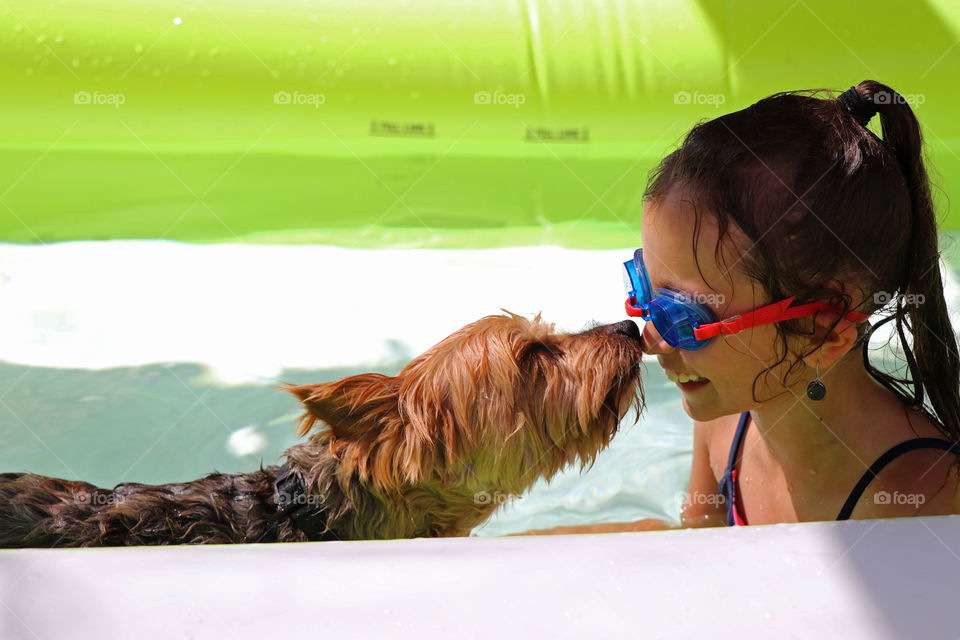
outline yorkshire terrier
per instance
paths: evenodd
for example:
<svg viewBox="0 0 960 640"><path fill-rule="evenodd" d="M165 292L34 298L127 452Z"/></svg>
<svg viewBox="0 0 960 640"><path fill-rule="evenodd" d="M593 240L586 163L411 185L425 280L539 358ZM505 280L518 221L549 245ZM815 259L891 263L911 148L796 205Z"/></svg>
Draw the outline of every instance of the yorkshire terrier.
<svg viewBox="0 0 960 640"><path fill-rule="evenodd" d="M127 482L106 490L84 483L24 473L0 474L0 547L54 547L377 539L466 535L490 516L506 496L520 495L540 478L549 479L572 462L586 467L610 443L622 418L633 408L638 419L644 404L639 369L642 352L639 328L631 321L599 326L577 334L556 333L552 324L511 314L490 316L462 328L410 362L396 377L371 372L325 383L283 386L306 406L297 433L309 439L285 451L285 464L236 475L214 473L196 481L153 486Z"/></svg>

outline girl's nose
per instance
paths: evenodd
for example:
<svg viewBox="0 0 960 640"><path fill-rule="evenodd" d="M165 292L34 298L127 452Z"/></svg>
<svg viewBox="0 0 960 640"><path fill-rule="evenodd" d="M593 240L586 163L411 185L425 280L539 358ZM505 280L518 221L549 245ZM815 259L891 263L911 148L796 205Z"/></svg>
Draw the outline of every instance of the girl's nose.
<svg viewBox="0 0 960 640"><path fill-rule="evenodd" d="M642 343L644 352L650 354L662 354L675 351L675 348L669 345L661 336L654 326L654 322L646 322L642 332Z"/></svg>

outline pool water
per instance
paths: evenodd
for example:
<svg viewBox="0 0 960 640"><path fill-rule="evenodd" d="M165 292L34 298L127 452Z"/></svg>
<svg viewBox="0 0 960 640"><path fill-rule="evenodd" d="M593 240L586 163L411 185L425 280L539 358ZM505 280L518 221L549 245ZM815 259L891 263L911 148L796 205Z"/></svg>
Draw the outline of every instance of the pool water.
<svg viewBox="0 0 960 640"><path fill-rule="evenodd" d="M623 319L620 262L630 257L631 249L594 251L545 246L474 250L414 249L369 250L312 245L195 245L163 241L106 241L40 245L0 245L0 465L0 471L27 471L110 486L120 482L163 483L197 478L212 471L241 472L277 462L279 454L296 442L293 426L300 412L294 398L277 392L279 382L320 382L370 370L393 375L411 358L464 324L504 309L529 316L539 312L560 329L571 331ZM489 536L566 524L626 521L652 517L678 521L691 463L692 424L681 408L679 392L650 357L642 370L647 405L638 424L628 417L611 446L584 473L572 468L507 503L475 535ZM948 303L956 320L960 321L960 302L953 236L944 237Z"/></svg>

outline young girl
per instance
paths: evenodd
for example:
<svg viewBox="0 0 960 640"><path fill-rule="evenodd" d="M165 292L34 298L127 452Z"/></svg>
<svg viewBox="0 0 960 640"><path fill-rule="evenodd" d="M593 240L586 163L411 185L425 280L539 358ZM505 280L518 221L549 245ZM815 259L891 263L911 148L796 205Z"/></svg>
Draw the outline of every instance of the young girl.
<svg viewBox="0 0 960 640"><path fill-rule="evenodd" d="M655 169L645 193L642 220L643 250L626 266L632 280L631 313L645 316L644 344L681 391L684 410L694 419L693 464L681 522L690 527L896 517L960 513L960 358L943 295L935 220L918 122L904 98L885 84L866 80L835 98L820 91L777 93L745 109L697 125ZM907 369L902 376L883 372L869 362L869 336L883 324L895 328ZM553 529L552 533L666 528L667 522L648 521ZM882 140L865 126L879 114Z"/></svg>

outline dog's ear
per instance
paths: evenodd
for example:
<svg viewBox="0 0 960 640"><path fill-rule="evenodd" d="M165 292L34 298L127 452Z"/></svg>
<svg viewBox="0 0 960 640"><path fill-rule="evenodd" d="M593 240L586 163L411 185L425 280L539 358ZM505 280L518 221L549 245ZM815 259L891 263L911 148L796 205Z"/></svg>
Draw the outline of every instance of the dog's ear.
<svg viewBox="0 0 960 640"><path fill-rule="evenodd" d="M286 385L281 389L294 394L307 410L298 422L297 435L306 436L319 421L329 426L334 435L348 435L375 423L380 418L387 418L397 413L397 389L393 378L380 374L370 373L348 377L337 381L300 385Z"/></svg>
<svg viewBox="0 0 960 640"><path fill-rule="evenodd" d="M298 435L306 435L320 421L329 427L329 446L341 463L341 472L348 474L355 470L365 479L371 479L382 489L394 488L405 482L413 483L422 479L425 469L431 464L432 444L418 429L409 427L401 415L399 396L400 384L397 378L374 373L353 376L332 382L302 385L287 385L282 388L298 397L307 410L298 423Z"/></svg>

